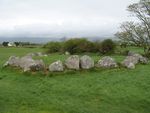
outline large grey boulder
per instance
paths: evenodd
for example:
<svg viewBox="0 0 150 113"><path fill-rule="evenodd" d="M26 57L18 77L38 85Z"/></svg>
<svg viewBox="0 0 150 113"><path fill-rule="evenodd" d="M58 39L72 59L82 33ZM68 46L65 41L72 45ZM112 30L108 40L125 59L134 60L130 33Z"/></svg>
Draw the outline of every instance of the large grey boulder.
<svg viewBox="0 0 150 113"><path fill-rule="evenodd" d="M97 67L110 68L114 68L118 66L114 59L108 56L104 57L98 61L97 66Z"/></svg>
<svg viewBox="0 0 150 113"><path fill-rule="evenodd" d="M63 64L60 60L55 62L51 64L50 63L49 70L49 71L54 72L60 72L64 70Z"/></svg>
<svg viewBox="0 0 150 113"><path fill-rule="evenodd" d="M140 60L140 58L143 58L143 56L139 54L135 54L131 56L135 57Z"/></svg>
<svg viewBox="0 0 150 113"><path fill-rule="evenodd" d="M90 57L86 55L85 55L81 57L80 60L80 64L82 69L89 69L94 67L94 60Z"/></svg>
<svg viewBox="0 0 150 113"><path fill-rule="evenodd" d="M19 57L14 56L10 56L12 57L9 57L8 61L3 65L3 67L10 66L14 66L18 67L19 65L19 59L20 61Z"/></svg>
<svg viewBox="0 0 150 113"><path fill-rule="evenodd" d="M141 56L143 55L137 54L135 54L132 56L137 58L139 63L146 64L148 63L148 58Z"/></svg>
<svg viewBox="0 0 150 113"><path fill-rule="evenodd" d="M136 64L139 62L139 58L134 56L127 56L123 62L121 64L125 67L131 69L134 69ZM133 67L134 68L132 68L132 67Z"/></svg>
<svg viewBox="0 0 150 113"><path fill-rule="evenodd" d="M141 64L148 64L149 60L148 62L148 58L145 57L141 57L139 60Z"/></svg>
<svg viewBox="0 0 150 113"><path fill-rule="evenodd" d="M34 63L29 63L28 67L27 68L29 67L29 70L26 70L29 71L43 71L45 69L45 65L43 61L44 60L34 60ZM24 67L24 71L26 71L25 68Z"/></svg>
<svg viewBox="0 0 150 113"><path fill-rule="evenodd" d="M127 65L130 63L133 63L135 66L138 62L139 64L139 58L134 56L127 56L123 62L121 63Z"/></svg>
<svg viewBox="0 0 150 113"><path fill-rule="evenodd" d="M19 62L19 66L23 69L25 67L30 67L27 65L31 65L30 64L35 62L33 58L32 60L32 57L28 56L23 56L25 57L21 57Z"/></svg>
<svg viewBox="0 0 150 113"><path fill-rule="evenodd" d="M137 58L135 59L138 59L139 62L143 64L147 64L148 62L148 58L144 57L141 55L130 51L128 54L128 56L132 56Z"/></svg>
<svg viewBox="0 0 150 113"><path fill-rule="evenodd" d="M26 56L21 58L12 56L13 57L10 57L8 61L3 65L8 66L13 66L18 67L22 69L23 69L24 72L29 71L39 71L44 70L45 66L42 60L35 60L30 57L31 56Z"/></svg>
<svg viewBox="0 0 150 113"><path fill-rule="evenodd" d="M66 58L65 64L68 69L79 70L79 66L80 60L78 55L74 55L70 56L67 60Z"/></svg>
<svg viewBox="0 0 150 113"><path fill-rule="evenodd" d="M41 60L35 60L30 57L25 56L25 57L20 58L19 66L25 71L23 72L30 71L40 71L44 70L45 66L44 62Z"/></svg>
<svg viewBox="0 0 150 113"><path fill-rule="evenodd" d="M130 51L130 55L129 53L128 55L122 63L122 65L126 67L132 69L129 67L131 67L131 63L133 65L135 66L133 66L134 68L131 68L134 69L136 64L140 63L145 64L149 63L148 62L148 59L139 54L131 52Z"/></svg>

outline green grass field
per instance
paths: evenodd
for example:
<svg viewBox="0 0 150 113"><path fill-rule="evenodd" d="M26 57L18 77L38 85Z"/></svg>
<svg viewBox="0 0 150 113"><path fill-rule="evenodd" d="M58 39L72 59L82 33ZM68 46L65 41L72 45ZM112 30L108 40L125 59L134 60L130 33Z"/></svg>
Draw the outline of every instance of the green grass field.
<svg viewBox="0 0 150 113"><path fill-rule="evenodd" d="M22 56L30 52L38 52L43 50L39 48L0 48L0 113L150 113L150 64L146 65L137 65L135 70L128 70L124 68L112 69L104 70L106 69L98 69L86 71L85 70L79 71L67 71L60 73L50 73L49 75L45 75L41 72L34 74L28 73L24 73L17 69L6 68L2 68L3 63L8 59L10 55ZM63 61L67 56L59 54L52 54L47 57L42 58L47 65L54 61L59 59ZM126 56L113 55L112 57L116 59L118 63L123 60ZM101 56L94 54L89 54L96 62ZM142 49L136 48L127 48L133 51L142 52Z"/></svg>

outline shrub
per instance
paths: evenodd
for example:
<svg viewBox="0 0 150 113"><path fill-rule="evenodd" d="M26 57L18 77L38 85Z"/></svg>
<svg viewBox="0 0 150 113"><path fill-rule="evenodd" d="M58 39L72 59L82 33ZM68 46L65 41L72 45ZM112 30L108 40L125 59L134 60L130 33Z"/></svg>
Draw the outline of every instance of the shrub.
<svg viewBox="0 0 150 113"><path fill-rule="evenodd" d="M122 42L120 45L121 48L126 48L128 44L127 42Z"/></svg>
<svg viewBox="0 0 150 113"><path fill-rule="evenodd" d="M7 44L10 42L4 42L1 44L5 47L9 45Z"/></svg>
<svg viewBox="0 0 150 113"><path fill-rule="evenodd" d="M126 50L122 51L121 55L127 56L129 52L129 50Z"/></svg>
<svg viewBox="0 0 150 113"><path fill-rule="evenodd" d="M103 54L110 54L114 53L114 52L116 45L111 39L107 39L102 42L101 43L100 48L100 52Z"/></svg>
<svg viewBox="0 0 150 113"><path fill-rule="evenodd" d="M88 39L81 38L79 39L75 38L77 39L73 38L75 39L70 39L65 42L64 45L64 51L67 51L71 53L72 54L76 53L89 52L93 52L94 47L94 43L87 40Z"/></svg>
<svg viewBox="0 0 150 113"><path fill-rule="evenodd" d="M79 53L88 52L92 52L96 53L97 52L101 52L103 54L110 53L114 52L115 47L115 43L110 39L104 40L102 43L98 41L94 42L86 40L88 39L80 38L72 38L74 39L70 39L64 42L50 42L44 45L43 47L47 49L47 51L45 52L50 53L60 52L64 52L68 51L71 54Z"/></svg>
<svg viewBox="0 0 150 113"><path fill-rule="evenodd" d="M16 46L17 47L21 44L18 42L14 42L14 43Z"/></svg>
<svg viewBox="0 0 150 113"><path fill-rule="evenodd" d="M46 44L44 46L42 46L48 50L45 52L50 53L60 52L62 48L62 42L50 42Z"/></svg>
<svg viewBox="0 0 150 113"><path fill-rule="evenodd" d="M96 52L95 47L95 46L94 42L89 41L87 40L83 40L82 42L78 47L79 50L80 48L80 52Z"/></svg>
<svg viewBox="0 0 150 113"><path fill-rule="evenodd" d="M92 42L94 43L93 52L100 52L101 44L101 42L99 41L94 41L96 42Z"/></svg>

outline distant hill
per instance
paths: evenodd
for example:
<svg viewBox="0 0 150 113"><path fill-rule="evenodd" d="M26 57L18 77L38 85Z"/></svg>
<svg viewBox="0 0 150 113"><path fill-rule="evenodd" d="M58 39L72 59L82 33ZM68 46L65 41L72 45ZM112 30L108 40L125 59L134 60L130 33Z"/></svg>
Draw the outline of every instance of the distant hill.
<svg viewBox="0 0 150 113"><path fill-rule="evenodd" d="M58 38L42 38L28 37L22 37L20 38L16 37L18 38L14 37L9 38L7 37L8 38L2 37L0 37L0 43L5 42L3 41L14 42L25 42L36 43L40 44L41 43L46 43L50 41L64 41L68 39L70 39L66 37ZM109 37L102 37L104 38L100 37L86 37L87 39L92 41L103 40L107 38L111 38Z"/></svg>
<svg viewBox="0 0 150 113"><path fill-rule="evenodd" d="M51 41L58 41L61 39L53 38L31 38L33 37L29 38L30 37L26 38L27 37L21 38L23 37L19 38L14 38L16 37L9 38L5 38L1 37L0 39L0 43L5 42L3 41L14 42L24 42L37 43L45 43Z"/></svg>

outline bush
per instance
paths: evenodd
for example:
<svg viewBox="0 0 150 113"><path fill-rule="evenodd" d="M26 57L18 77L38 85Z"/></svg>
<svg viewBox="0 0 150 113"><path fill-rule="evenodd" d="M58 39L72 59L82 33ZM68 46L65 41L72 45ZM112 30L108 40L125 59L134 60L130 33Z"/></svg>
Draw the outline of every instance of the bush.
<svg viewBox="0 0 150 113"><path fill-rule="evenodd" d="M21 44L18 42L14 42L14 43L16 46L17 47Z"/></svg>
<svg viewBox="0 0 150 113"><path fill-rule="evenodd" d="M50 53L60 52L62 48L62 42L50 42L48 43L42 47L47 49L47 51L45 52Z"/></svg>
<svg viewBox="0 0 150 113"><path fill-rule="evenodd" d="M76 53L89 52L93 52L94 50L93 51L94 47L94 43L89 41L86 39L82 38L78 39L77 38L75 39L71 39L67 40L64 44L64 51L67 51L71 53L72 54Z"/></svg>
<svg viewBox="0 0 150 113"><path fill-rule="evenodd" d="M125 50L121 52L121 55L127 56L129 52L129 50Z"/></svg>
<svg viewBox="0 0 150 113"><path fill-rule="evenodd" d="M94 43L93 52L98 52L99 54L101 46L101 42L99 41L95 41L97 42L92 42Z"/></svg>
<svg viewBox="0 0 150 113"><path fill-rule="evenodd" d="M100 52L103 54L110 54L114 53L114 52L116 45L111 39L107 39L102 42L101 43L100 48Z"/></svg>
<svg viewBox="0 0 150 113"><path fill-rule="evenodd" d="M9 42L4 42L1 44L5 47L7 47Z"/></svg>
<svg viewBox="0 0 150 113"><path fill-rule="evenodd" d="M100 53L104 54L108 53L109 54L114 52L115 47L115 43L110 39L104 40L102 43L98 41L94 42L86 40L88 39L80 38L72 38L74 39L70 39L64 42L50 42L44 45L43 47L47 49L47 53L63 52L69 51L68 52L71 54L79 53L90 52L96 53L97 52L102 52Z"/></svg>

